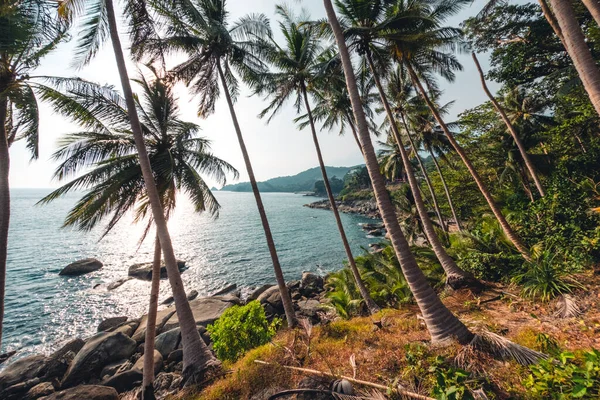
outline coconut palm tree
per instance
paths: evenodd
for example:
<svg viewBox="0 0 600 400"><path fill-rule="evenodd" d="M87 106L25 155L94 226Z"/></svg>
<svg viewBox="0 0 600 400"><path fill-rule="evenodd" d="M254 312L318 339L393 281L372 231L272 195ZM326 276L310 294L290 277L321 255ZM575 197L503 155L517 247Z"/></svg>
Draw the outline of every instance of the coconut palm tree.
<svg viewBox="0 0 600 400"><path fill-rule="evenodd" d="M474 336L460 320L446 308L428 282L426 277L419 267L400 228L393 205L381 174L374 149L370 138L368 124L364 112L350 55L345 40L344 33L335 13L331 0L324 0L326 13L340 53L349 94L356 122L357 131L364 151L365 162L371 179L376 200L383 220L390 235L391 242L406 280L422 313L425 323L434 342L446 340L453 337L461 343L468 343Z"/></svg>
<svg viewBox="0 0 600 400"><path fill-rule="evenodd" d="M447 276L447 283L454 288L473 283L473 276L458 267L452 258L448 255L436 233L425 206L416 177L404 146L393 111L386 95L381 76L387 74L388 60L386 49L380 46L381 40L398 40L411 43L416 48L416 43L427 42L431 41L431 36L435 37L437 29L430 21L452 14L457 6L449 7L449 3L441 2L430 10L419 2L409 2L405 10L386 0L370 2L359 0L337 0L338 5L347 25L344 33L352 48L363 55L370 70L379 93L393 136L397 143L405 168L414 199L428 240L445 271Z"/></svg>
<svg viewBox="0 0 600 400"><path fill-rule="evenodd" d="M245 79L252 79L266 70L263 62L252 53L251 38L269 35L270 29L267 18L263 15L247 16L232 24L230 23L225 0L171 0L167 1L151 1L150 3L167 28L163 39L149 40L145 46L146 50L157 55L180 52L186 55L187 60L173 68L172 73L175 78L184 81L195 95L199 96L198 116L206 117L214 111L215 104L221 93L220 83L227 102L257 206L279 289L281 294L288 326L293 327L296 323L292 301L287 288L268 220L236 113L234 104L240 89L238 80L234 74L234 69Z"/></svg>
<svg viewBox="0 0 600 400"><path fill-rule="evenodd" d="M405 176L405 170L401 155L397 144L391 135L388 135L386 142L379 141L378 143L380 147L378 153L378 161L380 165L380 170L383 176L390 181L393 182L402 178Z"/></svg>
<svg viewBox="0 0 600 400"><path fill-rule="evenodd" d="M494 106L494 107L500 115L515 143L531 177L533 180L538 191L542 197L545 195L544 189L531 160L525 149L523 144L515 128L511 122L505 111L492 94L488 88L485 79L485 77L475 53L473 51L472 57L480 76L481 83L486 94Z"/></svg>
<svg viewBox="0 0 600 400"><path fill-rule="evenodd" d="M4 1L0 7L0 345L2 340L8 237L10 214L10 194L9 179L10 157L9 149L16 141L23 140L33 159L38 159L39 123L38 101L45 100L46 94L56 100L60 95L53 87L47 86L47 78L32 76L43 57L55 49L57 45L67 38L66 25L56 18L56 3L41 1Z"/></svg>
<svg viewBox="0 0 600 400"><path fill-rule="evenodd" d="M254 83L255 91L273 98L267 108L261 112L260 118L270 113L269 122L289 98L295 97L296 111L300 112L302 103L307 114L313 141L327 194L343 244L349 264L358 288L370 313L374 314L380 311L379 307L372 299L360 276L348 241L328 178L318 138L309 100L309 88L323 83L318 81L322 73L323 65L330 61L330 54L323 54L323 49L314 25L308 25L300 26L301 21L308 21L308 16L296 17L290 10L283 6L276 6L276 14L283 20L278 23L286 42L282 47L271 37L259 43L260 55L274 67L274 71L263 75Z"/></svg>
<svg viewBox="0 0 600 400"><path fill-rule="evenodd" d="M59 12L65 20L71 21L81 17L83 21L76 49L76 60L80 65L84 65L94 58L102 44L107 40L111 41L126 105L127 114L146 188L146 193L160 242L173 295L181 331L183 352L183 382L193 382L200 378L208 369L217 368L220 364L201 339L196 327L194 317L185 292L176 259L162 206L160 196L155 183L148 153L145 147L144 137L125 62L125 58L119 35L115 8L112 0L65 0L59 4ZM130 17L130 32L134 38L139 38L148 25L147 14L144 1L131 0L128 4L126 16Z"/></svg>
<svg viewBox="0 0 600 400"><path fill-rule="evenodd" d="M85 131L69 135L62 140L60 149L54 154L53 159L61 163L53 176L63 181L84 173L46 196L41 202L46 204L71 191L84 189L88 191L69 213L64 224L89 232L110 215L103 236L110 232L129 210L135 209L135 221L147 219L142 241L154 223L151 214L133 137L129 125L124 100L116 93L105 87L92 90L78 91L72 90L69 96L73 101L72 108L67 105L60 110L64 115L74 117L75 121L85 126ZM177 193L184 192L191 200L196 212L208 211L212 215L217 215L220 206L201 175L205 175L225 185L227 173L237 176L237 172L231 165L209 153L209 141L198 136L199 126L179 119L177 102L171 84L157 76L153 68L154 80L149 82L142 76L136 81L142 89L141 99L136 97L136 106L141 117L141 126L165 217L167 221L175 208ZM156 235L152 274L152 278L144 354L153 354L161 261L160 239ZM144 367L144 398L152 398L154 373L152 357L146 357Z"/></svg>

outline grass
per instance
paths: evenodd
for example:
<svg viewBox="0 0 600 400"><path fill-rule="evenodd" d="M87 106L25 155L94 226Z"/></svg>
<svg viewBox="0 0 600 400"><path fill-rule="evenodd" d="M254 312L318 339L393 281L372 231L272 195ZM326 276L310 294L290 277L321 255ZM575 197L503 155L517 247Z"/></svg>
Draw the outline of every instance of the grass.
<svg viewBox="0 0 600 400"><path fill-rule="evenodd" d="M228 366L229 373L198 394L188 392L177 397L182 400L265 399L281 390L296 388L305 375L280 367L289 366L313 369L339 376L343 375L387 386L401 384L412 391L431 396L441 376L451 380L458 370L466 370L470 377L462 383L473 389L484 388L489 399L530 398L523 384L531 370L514 362L497 360L480 353L465 354L459 345L433 346L429 343L429 336L421 320L416 317L418 310L415 306L407 306L400 310L385 310L373 317L360 317L349 320L338 320L324 326L313 327L309 338L306 330L281 330L270 343L249 352L237 362ZM587 290L578 296L584 312L580 317L565 319L554 316L553 303L544 303L520 298L516 287L511 295L498 296L500 292L510 292L510 288L498 287L475 297L469 291L457 291L444 298L444 303L468 325L475 328L485 328L529 348L551 354L558 349L572 351L600 348L600 276L588 276L584 279ZM274 365L258 365L255 360L265 361ZM464 307L476 302L478 307Z"/></svg>

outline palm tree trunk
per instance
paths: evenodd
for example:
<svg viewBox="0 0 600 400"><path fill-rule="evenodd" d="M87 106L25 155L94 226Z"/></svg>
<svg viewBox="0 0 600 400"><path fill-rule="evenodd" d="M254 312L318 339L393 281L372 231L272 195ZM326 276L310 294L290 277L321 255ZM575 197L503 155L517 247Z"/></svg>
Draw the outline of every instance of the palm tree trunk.
<svg viewBox="0 0 600 400"><path fill-rule="evenodd" d="M450 208L455 222L459 231L462 231L462 227L459 219L456 212L446 181L438 162L431 148L432 147L427 146L429 152L431 156L437 171L440 177L447 199Z"/></svg>
<svg viewBox="0 0 600 400"><path fill-rule="evenodd" d="M538 0L544 16L563 45L566 51L566 44L561 30L555 17L546 0Z"/></svg>
<svg viewBox="0 0 600 400"><path fill-rule="evenodd" d="M410 74L414 84L417 88L433 114L436 120L446 135L452 145L469 171L487 202L494 215L499 222L508 238L527 261L531 261L531 257L528 250L513 230L497 205L491 194L485 185L461 146L457 142L440 115L437 109L428 96L410 63L405 63Z"/></svg>
<svg viewBox="0 0 600 400"><path fill-rule="evenodd" d="M127 71L124 57L119 37L114 8L113 0L105 0L110 34L129 117L148 197L165 261L169 281L171 286L181 331L183 352L183 381L192 383L202 378L203 374L208 368L216 367L221 364L213 355L199 335L191 308L187 299L182 280L178 268L170 236L158 193L143 136Z"/></svg>
<svg viewBox="0 0 600 400"><path fill-rule="evenodd" d="M364 150L363 152L362 146L358 137L354 123L350 117L348 117L348 122L351 129L351 131L358 147L362 154L364 155Z"/></svg>
<svg viewBox="0 0 600 400"><path fill-rule="evenodd" d="M147 322L144 347L144 356L142 394L142 400L155 400L153 384L154 378L153 356L155 348L156 322L160 281L161 255L161 248L159 238L157 234L155 241L155 246L152 270L152 276L150 297L147 318Z"/></svg>
<svg viewBox="0 0 600 400"><path fill-rule="evenodd" d="M599 26L600 26L600 3L596 0L582 0L582 1L591 14L594 19Z"/></svg>
<svg viewBox="0 0 600 400"><path fill-rule="evenodd" d="M457 288L475 283L474 277L468 273L459 268L454 261L447 253L442 245L430 219L421 195L420 187L417 181L407 153L402 142L398 127L374 64L370 53L368 51L366 56L383 105L393 134L398 146L405 169L407 177L415 202L416 207L427 239L446 274L446 283L453 288Z"/></svg>
<svg viewBox="0 0 600 400"><path fill-rule="evenodd" d="M476 55L473 51L472 56L480 76L480 78L484 91L498 112L514 140L519 150L521 156L531 177L533 180L538 191L543 198L545 195L544 189L540 181L534 166L529 157L523 144L510 120L504 110L492 94L487 86L484 75Z"/></svg>
<svg viewBox="0 0 600 400"><path fill-rule="evenodd" d="M463 323L446 308L428 282L425 276L419 267L400 228L393 205L386 188L384 180L379 170L377 159L370 137L367 121L364 112L351 61L342 30L335 14L331 0L324 0L324 4L339 50L342 61L346 82L356 122L357 131L363 148L366 166L371 179L376 201L386 228L390 235L391 241L403 273L408 284L422 313L425 322L433 341L437 342L454 338L461 343L468 343L474 336Z"/></svg>
<svg viewBox="0 0 600 400"><path fill-rule="evenodd" d="M218 72L227 101L234 126L241 150L257 206L272 261L276 279L280 292L289 328L296 326L296 320L293 305L284 277L279 261L278 256L270 227L259 190L256 181L250 159L245 144L237 118L234 107L224 75L220 63L217 63Z"/></svg>
<svg viewBox="0 0 600 400"><path fill-rule="evenodd" d="M558 24L563 35L566 49L571 58L586 91L598 115L600 115L600 71L597 66L588 47L583 33L575 15L571 2L566 0L549 0Z"/></svg>
<svg viewBox="0 0 600 400"><path fill-rule="evenodd" d="M310 124L313 140L317 154L320 168L323 176L324 184L327 194L336 222L343 244L350 267L355 280L356 285L369 311L373 315L380 311L380 308L372 299L368 290L365 286L357 267L351 250L345 232L340 216L331 188L328 178L318 139L306 90L304 83L302 83L302 93Z"/></svg>
<svg viewBox="0 0 600 400"><path fill-rule="evenodd" d="M435 212L442 228L447 233L448 229L443 218L438 202L437 197L434 190L430 179L428 174L418 153L418 151L414 141L412 137L405 117L403 113L400 113L401 118L408 137L409 141L419 165L421 171L423 175L431 195Z"/></svg>
<svg viewBox="0 0 600 400"><path fill-rule="evenodd" d="M8 240L8 235L10 215L10 197L9 174L10 165L9 148L6 128L8 105L8 101L6 97L0 98L0 347L2 342L2 332L4 312L7 262ZM4 92L4 88L0 87L0 93Z"/></svg>

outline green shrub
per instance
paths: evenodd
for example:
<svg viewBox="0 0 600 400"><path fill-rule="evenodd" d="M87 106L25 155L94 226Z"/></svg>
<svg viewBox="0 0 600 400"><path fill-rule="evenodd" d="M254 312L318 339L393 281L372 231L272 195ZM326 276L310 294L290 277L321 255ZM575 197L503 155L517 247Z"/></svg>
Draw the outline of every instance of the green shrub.
<svg viewBox="0 0 600 400"><path fill-rule="evenodd" d="M590 350L578 355L570 352L563 352L555 359L542 360L539 364L530 366L531 373L524 382L525 386L535 398L564 400L571 399L597 399L600 395L600 352L596 350Z"/></svg>
<svg viewBox="0 0 600 400"><path fill-rule="evenodd" d="M240 358L243 354L249 350L267 343L275 334L279 321L275 320L271 323L268 322L263 309L258 301L252 301L244 306L234 306L226 310L220 318L213 324L208 326L207 329L210 334L216 356L221 360L226 361L235 361Z"/></svg>

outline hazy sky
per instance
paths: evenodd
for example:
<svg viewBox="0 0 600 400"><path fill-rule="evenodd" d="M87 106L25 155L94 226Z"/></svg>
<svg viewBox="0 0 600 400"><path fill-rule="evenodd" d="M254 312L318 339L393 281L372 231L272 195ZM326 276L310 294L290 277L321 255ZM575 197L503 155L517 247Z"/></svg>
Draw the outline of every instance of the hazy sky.
<svg viewBox="0 0 600 400"><path fill-rule="evenodd" d="M248 98L247 91L237 100L236 109L257 179L263 180L278 176L292 175L317 165L315 150L308 129L299 132L293 123L295 111L290 103L268 124L256 116L267 104L260 98ZM48 107L42 105L40 119L40 158L32 163L23 143L15 143L11 149L11 187L47 188L59 186L60 182L52 180L52 174L57 164L49 159L57 147L57 142L62 134L77 131L77 127L55 113ZM225 100L221 98L216 105L216 112L207 119L201 120L196 115L195 101L182 87L177 93L183 120L196 122L202 127L201 135L211 140L213 153L229 162L240 171L240 181L247 181L246 171ZM107 43L91 64L80 71L70 68L73 49L73 42L63 44L56 52L44 59L38 75L77 76L103 84L109 84L121 89L111 46ZM459 56L465 70L458 73L456 81L451 84L442 83L444 91L442 102L456 100L449 119L465 109L478 105L487 99L481 88L471 57L467 54ZM363 163L362 157L350 133L340 137L336 131L321 133L320 138L324 158L327 165L336 166L349 166ZM282 2L275 0L228 0L231 22L248 13L265 13L273 22L275 5ZM300 8L301 4L308 10L313 18L325 17L322 0L305 0L288 3L293 7ZM476 0L473 5L448 22L455 27L464 19L477 13L482 8L483 0ZM129 69L130 76L136 76L136 67L130 62ZM486 56L481 55L484 70L488 67Z"/></svg>

